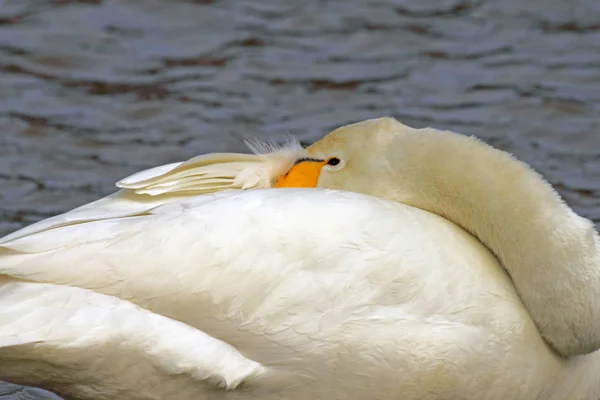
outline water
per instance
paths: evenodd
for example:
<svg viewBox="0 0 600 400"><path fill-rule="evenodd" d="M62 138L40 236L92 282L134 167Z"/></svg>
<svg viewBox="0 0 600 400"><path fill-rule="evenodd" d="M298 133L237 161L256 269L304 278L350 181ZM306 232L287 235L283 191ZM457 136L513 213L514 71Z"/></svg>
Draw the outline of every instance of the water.
<svg viewBox="0 0 600 400"><path fill-rule="evenodd" d="M219 151L246 151L239 138L247 135L279 139L290 133L309 144L337 125L389 114L414 127L432 126L476 135L528 162L551 181L571 206L600 226L600 4L597 0L395 0L305 0L299 3L276 0L3 0L0 9L0 235L110 193L116 180L141 169L185 159L200 153ZM23 398L40 397L19 392Z"/></svg>

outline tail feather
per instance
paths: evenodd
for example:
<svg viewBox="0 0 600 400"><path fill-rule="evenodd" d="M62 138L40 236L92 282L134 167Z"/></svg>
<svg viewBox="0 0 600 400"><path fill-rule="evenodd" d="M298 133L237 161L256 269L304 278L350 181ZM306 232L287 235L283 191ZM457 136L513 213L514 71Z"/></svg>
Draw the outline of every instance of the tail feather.
<svg viewBox="0 0 600 400"><path fill-rule="evenodd" d="M138 194L146 194L154 196L181 191L189 192L206 193L232 189L266 188L271 186L278 176L290 168L297 159L303 156L305 150L294 142L276 150L266 143L260 147L256 142L247 144L256 152L272 150L268 153L248 154L219 153L197 156L183 163L160 167L140 172L123 179L116 184L119 188L131 190Z"/></svg>
<svg viewBox="0 0 600 400"><path fill-rule="evenodd" d="M177 179L187 176L200 175L204 174L206 170L210 170L210 167L221 166L223 171L231 171L226 175L231 175L231 173L238 172L240 167L246 166L260 161L257 155L228 153L215 153L194 157L183 163L170 164L167 166L162 166L138 172L119 181L116 185L117 187L131 189L139 189L159 183Z"/></svg>

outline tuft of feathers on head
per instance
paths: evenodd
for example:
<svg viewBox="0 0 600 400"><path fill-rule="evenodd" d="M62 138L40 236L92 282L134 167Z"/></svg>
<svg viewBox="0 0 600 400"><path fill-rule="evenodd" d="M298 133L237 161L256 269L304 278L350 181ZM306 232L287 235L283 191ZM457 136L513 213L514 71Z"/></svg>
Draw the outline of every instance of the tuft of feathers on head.
<svg viewBox="0 0 600 400"><path fill-rule="evenodd" d="M290 170L297 160L306 156L306 152L297 139L288 134L288 139L285 143L281 144L271 141L265 141L258 138L245 138L244 142L252 152L260 158L262 162L244 169L236 178L236 182L240 182L242 189L253 187L267 188L272 187L278 177Z"/></svg>
<svg viewBox="0 0 600 400"><path fill-rule="evenodd" d="M252 152L257 155L261 155L283 151L299 152L303 152L304 150L302 146L298 140L292 135L288 135L286 142L282 144L278 143L274 141L268 141L255 137L248 137L244 138L244 142Z"/></svg>

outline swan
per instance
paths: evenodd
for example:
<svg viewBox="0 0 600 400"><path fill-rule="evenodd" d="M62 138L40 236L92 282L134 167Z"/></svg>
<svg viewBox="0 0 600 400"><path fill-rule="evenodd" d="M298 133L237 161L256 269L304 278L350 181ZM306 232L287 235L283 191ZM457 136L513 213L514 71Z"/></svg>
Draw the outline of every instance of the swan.
<svg viewBox="0 0 600 400"><path fill-rule="evenodd" d="M600 321L597 301L600 297L600 239L592 223L573 212L542 177L516 159L475 139L439 129L413 129L392 118L376 118L340 127L305 149L292 143L279 150L252 144L258 154L210 154L144 171L119 181L117 193L0 238L0 379L43 387L73 398L86 399L279 399L494 399L583 400L600 398Z"/></svg>

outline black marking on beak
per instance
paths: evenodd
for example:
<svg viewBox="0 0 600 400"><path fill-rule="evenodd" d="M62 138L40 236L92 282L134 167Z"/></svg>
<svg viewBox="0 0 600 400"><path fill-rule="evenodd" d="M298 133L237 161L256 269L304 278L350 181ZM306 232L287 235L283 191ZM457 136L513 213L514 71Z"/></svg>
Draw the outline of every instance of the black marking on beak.
<svg viewBox="0 0 600 400"><path fill-rule="evenodd" d="M312 158L305 157L303 158L297 159L294 164L294 166L300 163L305 162L323 162L324 160Z"/></svg>

